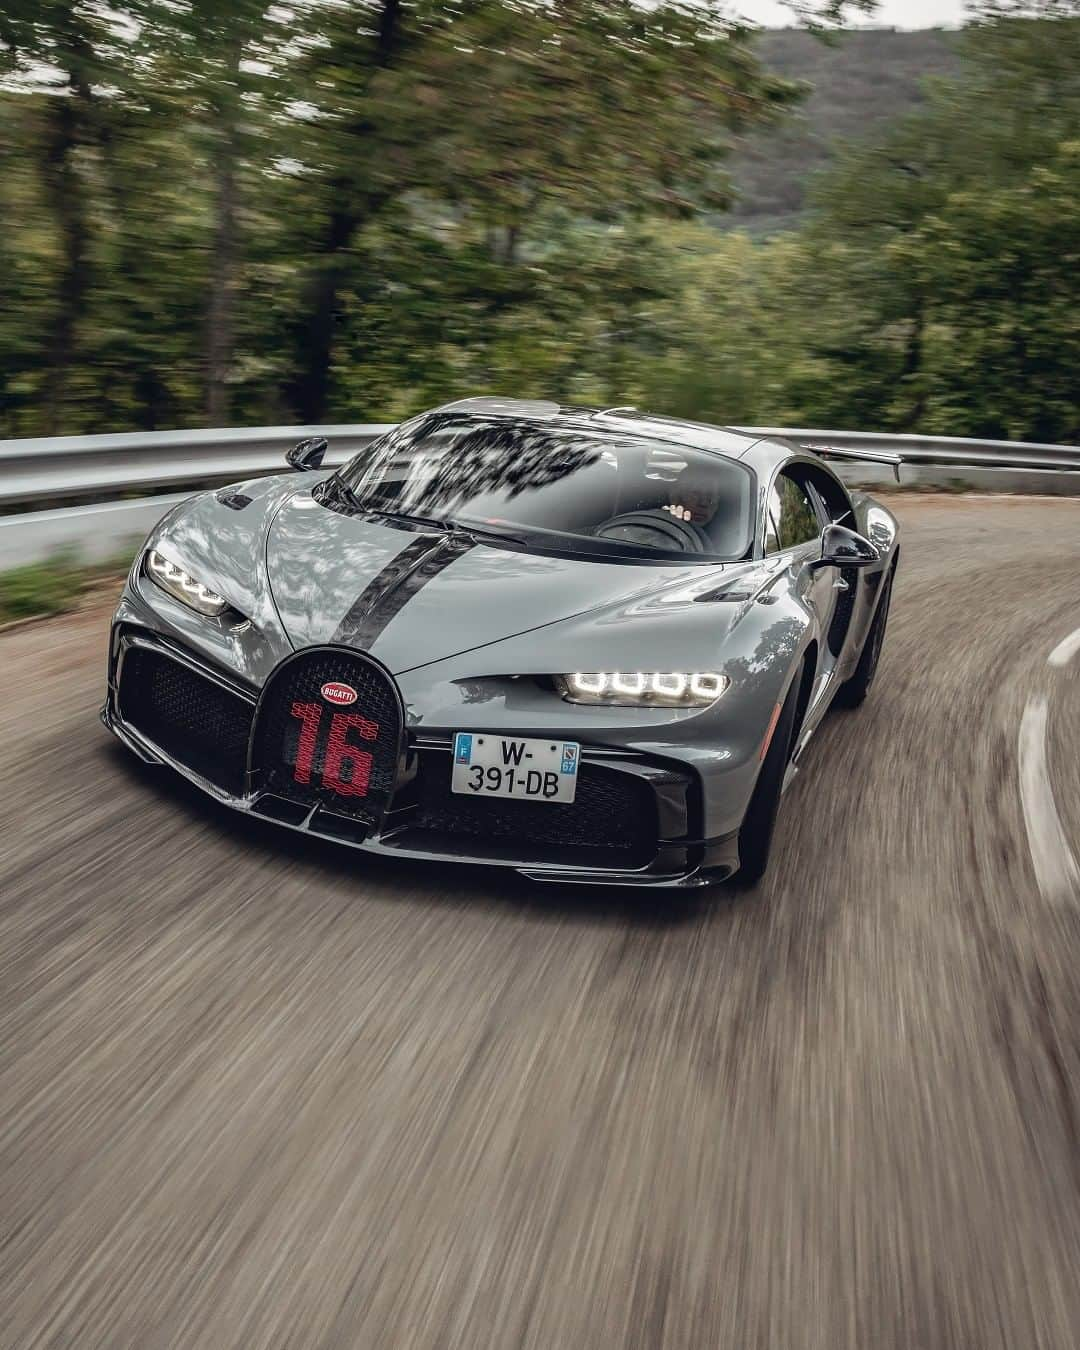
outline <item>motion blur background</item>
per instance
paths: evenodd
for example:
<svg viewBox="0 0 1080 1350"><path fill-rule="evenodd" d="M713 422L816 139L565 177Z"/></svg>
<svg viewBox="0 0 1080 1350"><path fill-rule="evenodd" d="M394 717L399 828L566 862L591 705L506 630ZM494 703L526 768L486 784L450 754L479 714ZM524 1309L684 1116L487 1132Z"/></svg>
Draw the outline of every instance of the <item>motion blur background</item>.
<svg viewBox="0 0 1080 1350"><path fill-rule="evenodd" d="M0 436L329 421L386 422L451 397L486 391L638 406L720 422L862 428L1073 443L1080 435L1080 25L1075 0L935 9L953 29L846 31L874 14L842 0L793 12L762 0L757 15L794 26L765 32L711 4L635 4L620 0L381 0L114 0L1 0L0 18ZM890 0L884 19L911 25L928 13L916 0Z"/></svg>
<svg viewBox="0 0 1080 1350"><path fill-rule="evenodd" d="M163 441L143 446L139 472L84 464L51 442L0 446L13 514L0 521L21 568L0 572L0 1349L5 1350L277 1350L1076 1350L1080 1320L1080 496L955 493L892 496L903 554L879 676L864 708L827 717L785 795L769 874L752 893L632 894L362 857L231 813L111 743L100 725L107 629L131 547L104 581L71 562L33 563L42 519L75 515L101 536L115 494L154 490L153 455L206 462ZM747 22L710 6L595 0L0 0L0 438L321 423L386 423L453 396L492 393L624 405L730 423L1080 443L1080 2L784 6L747 0Z"/></svg>

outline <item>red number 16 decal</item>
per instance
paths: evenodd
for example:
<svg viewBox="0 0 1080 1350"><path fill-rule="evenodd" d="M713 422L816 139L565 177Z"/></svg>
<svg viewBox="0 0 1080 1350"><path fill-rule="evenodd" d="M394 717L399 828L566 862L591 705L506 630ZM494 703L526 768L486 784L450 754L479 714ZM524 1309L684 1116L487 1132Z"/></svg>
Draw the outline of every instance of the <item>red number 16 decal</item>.
<svg viewBox="0 0 1080 1350"><path fill-rule="evenodd" d="M373 755L348 741L348 733L354 729L362 739L370 741L377 739L379 725L356 713L334 712L331 717L322 775L322 785L341 795L362 797L367 796ZM321 703L296 701L291 706L291 715L302 723L293 777L296 782L307 785L311 782L317 741L324 709Z"/></svg>

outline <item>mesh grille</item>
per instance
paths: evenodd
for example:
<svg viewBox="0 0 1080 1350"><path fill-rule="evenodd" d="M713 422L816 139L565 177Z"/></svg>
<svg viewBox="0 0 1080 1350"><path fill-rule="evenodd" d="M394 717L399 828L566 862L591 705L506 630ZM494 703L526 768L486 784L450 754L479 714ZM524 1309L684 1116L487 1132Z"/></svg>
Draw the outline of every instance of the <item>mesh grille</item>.
<svg viewBox="0 0 1080 1350"><path fill-rule="evenodd" d="M321 648L288 659L268 681L260 703L253 745L252 764L258 787L309 805L319 804L377 826L394 788L400 750L401 717L396 688L378 665L344 649ZM349 685L358 695L352 703L333 705L322 696L323 686L333 683Z"/></svg>
<svg viewBox="0 0 1080 1350"><path fill-rule="evenodd" d="M170 757L235 796L243 792L248 740L254 708L250 703L166 655L140 647L129 647L123 660L119 693L120 717Z"/></svg>
<svg viewBox="0 0 1080 1350"><path fill-rule="evenodd" d="M450 792L451 757L429 752L422 755L417 787L418 806L409 826L447 836L469 836L469 846L456 845L459 850L477 856L504 854L511 844L524 861L577 861L593 866L629 867L642 865L656 854L658 832L656 802L651 785L634 775L587 763L581 763L574 803L541 803L505 799L468 797Z"/></svg>

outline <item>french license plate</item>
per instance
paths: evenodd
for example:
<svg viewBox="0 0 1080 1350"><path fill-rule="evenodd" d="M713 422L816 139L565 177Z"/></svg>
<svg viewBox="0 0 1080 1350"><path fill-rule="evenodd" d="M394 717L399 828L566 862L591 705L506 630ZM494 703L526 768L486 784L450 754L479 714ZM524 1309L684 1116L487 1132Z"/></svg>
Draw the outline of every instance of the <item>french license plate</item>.
<svg viewBox="0 0 1080 1350"><path fill-rule="evenodd" d="M455 736L451 791L465 795L522 799L540 802L574 802L580 745L552 739L502 737L494 735L458 732Z"/></svg>

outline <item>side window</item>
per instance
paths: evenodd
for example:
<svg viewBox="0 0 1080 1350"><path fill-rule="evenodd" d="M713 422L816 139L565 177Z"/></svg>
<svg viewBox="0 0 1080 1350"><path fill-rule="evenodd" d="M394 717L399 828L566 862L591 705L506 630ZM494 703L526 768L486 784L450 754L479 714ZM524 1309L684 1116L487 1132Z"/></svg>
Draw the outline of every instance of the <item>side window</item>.
<svg viewBox="0 0 1080 1350"><path fill-rule="evenodd" d="M784 473L776 477L768 498L765 546L766 553L773 553L794 547L817 538L822 529L807 489Z"/></svg>
<svg viewBox="0 0 1080 1350"><path fill-rule="evenodd" d="M806 468L806 480L820 501L829 520L853 528L855 523L849 499L843 487L829 472L815 468Z"/></svg>

